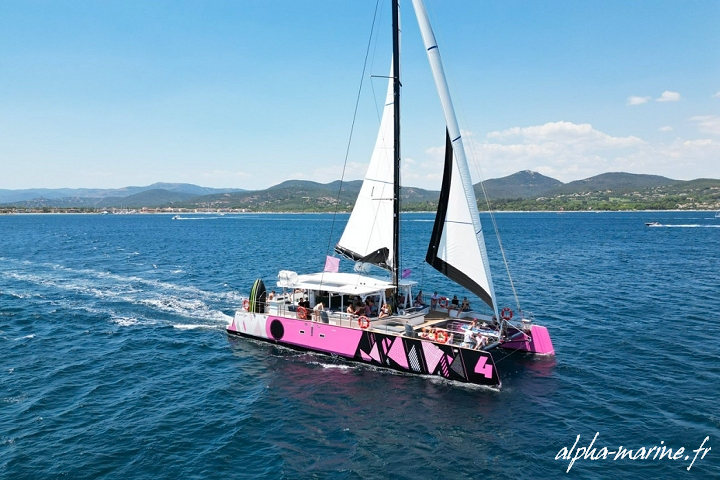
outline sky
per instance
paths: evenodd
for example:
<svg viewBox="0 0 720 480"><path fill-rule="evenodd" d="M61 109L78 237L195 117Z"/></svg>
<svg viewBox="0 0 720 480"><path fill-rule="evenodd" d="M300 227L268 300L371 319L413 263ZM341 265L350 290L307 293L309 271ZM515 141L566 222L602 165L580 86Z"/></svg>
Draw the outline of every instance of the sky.
<svg viewBox="0 0 720 480"><path fill-rule="evenodd" d="M47 188L116 188L160 182L180 182L220 188L263 189L292 178L325 182L363 178L374 143L390 65L388 0L286 0L141 0L3 0L0 4L0 189ZM521 170L533 170L565 182L613 171L661 175L676 179L720 178L720 0L588 1L426 0L475 180L503 177ZM439 190L444 143L444 123L411 3L402 1L402 184Z"/></svg>

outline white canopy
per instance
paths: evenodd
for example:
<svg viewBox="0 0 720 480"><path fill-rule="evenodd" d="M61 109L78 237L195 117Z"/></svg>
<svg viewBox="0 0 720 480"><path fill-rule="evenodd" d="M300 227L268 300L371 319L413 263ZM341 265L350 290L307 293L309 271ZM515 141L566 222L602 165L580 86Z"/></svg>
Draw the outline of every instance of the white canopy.
<svg viewBox="0 0 720 480"><path fill-rule="evenodd" d="M311 274L297 275L294 283L281 282L278 275L278 287L293 288L327 291L332 293L352 295L366 295L383 292L389 289L394 289L394 284L387 280L380 279L373 277L354 273L334 272L321 272ZM400 288L416 285L415 281L402 280L400 283Z"/></svg>

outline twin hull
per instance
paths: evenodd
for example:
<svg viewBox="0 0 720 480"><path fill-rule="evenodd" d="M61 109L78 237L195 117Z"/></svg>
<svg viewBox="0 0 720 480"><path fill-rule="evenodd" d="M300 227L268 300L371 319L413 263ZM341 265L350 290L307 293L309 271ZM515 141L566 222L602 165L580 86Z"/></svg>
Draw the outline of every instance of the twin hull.
<svg viewBox="0 0 720 480"><path fill-rule="evenodd" d="M339 356L354 361L413 374L439 376L449 380L498 387L501 383L493 358L489 352L436 343L428 340L407 337L393 332L381 332L375 329L360 329L259 313L237 312L227 331L231 335L247 336L298 349Z"/></svg>

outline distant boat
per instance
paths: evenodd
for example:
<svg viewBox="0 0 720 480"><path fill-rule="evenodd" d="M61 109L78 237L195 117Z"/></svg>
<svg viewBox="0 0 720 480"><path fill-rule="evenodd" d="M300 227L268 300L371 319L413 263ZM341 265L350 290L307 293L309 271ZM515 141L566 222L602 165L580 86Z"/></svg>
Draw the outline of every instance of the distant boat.
<svg viewBox="0 0 720 480"><path fill-rule="evenodd" d="M646 222L645 225L649 227L657 227L662 226L662 224L658 222L654 221L656 222Z"/></svg>
<svg viewBox="0 0 720 480"><path fill-rule="evenodd" d="M718 211L717 213L716 211L715 218L720 218L720 211Z"/></svg>
<svg viewBox="0 0 720 480"><path fill-rule="evenodd" d="M492 315L473 312L465 299L461 307L458 299L435 298L426 303L420 290L414 291L418 282L408 280L409 270L400 269L399 97L399 50L398 0L393 0L393 67L389 76L388 93L375 149L356 203L335 251L354 261L374 265L391 273L391 279L381 279L361 273L338 272L339 257L327 257L324 272L300 275L287 269L279 272L276 282L283 292L266 294L264 282L259 278L226 330L229 335L255 338L301 350L333 355L357 362L413 374L437 376L456 381L500 387L501 382L496 362L517 351L554 356L554 349L547 328L536 324L521 312L512 324L513 312L509 307L499 308L494 289L474 192L460 134L441 65L438 49L421 0L413 1L446 120L446 147L443 178L438 209L425 260L452 281L474 293L492 309Z"/></svg>

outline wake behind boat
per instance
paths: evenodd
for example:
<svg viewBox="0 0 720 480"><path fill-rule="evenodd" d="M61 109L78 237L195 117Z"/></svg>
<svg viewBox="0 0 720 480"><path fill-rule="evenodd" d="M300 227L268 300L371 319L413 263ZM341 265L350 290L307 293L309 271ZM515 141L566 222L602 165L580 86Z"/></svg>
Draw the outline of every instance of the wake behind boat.
<svg viewBox="0 0 720 480"><path fill-rule="evenodd" d="M390 273L389 278L339 271L340 258L327 256L324 271L304 275L288 270L279 272L277 279L278 292L267 293L263 280L257 280L227 329L228 334L264 340L291 348L336 356L353 361L414 374L439 376L448 380L500 387L501 380L493 354L503 350L514 350L547 355L555 355L548 330L523 315L516 319L511 308L498 309L480 218L459 127L456 120L437 45L422 0L412 0L444 113L446 128L446 150L441 195L425 260L450 280L470 291L490 307L487 314L472 311L455 299L424 296L417 283L402 277L400 266L400 124L399 13L398 0L392 0L393 52L386 101L375 146L365 178L351 215L335 251L360 265L377 267Z"/></svg>

